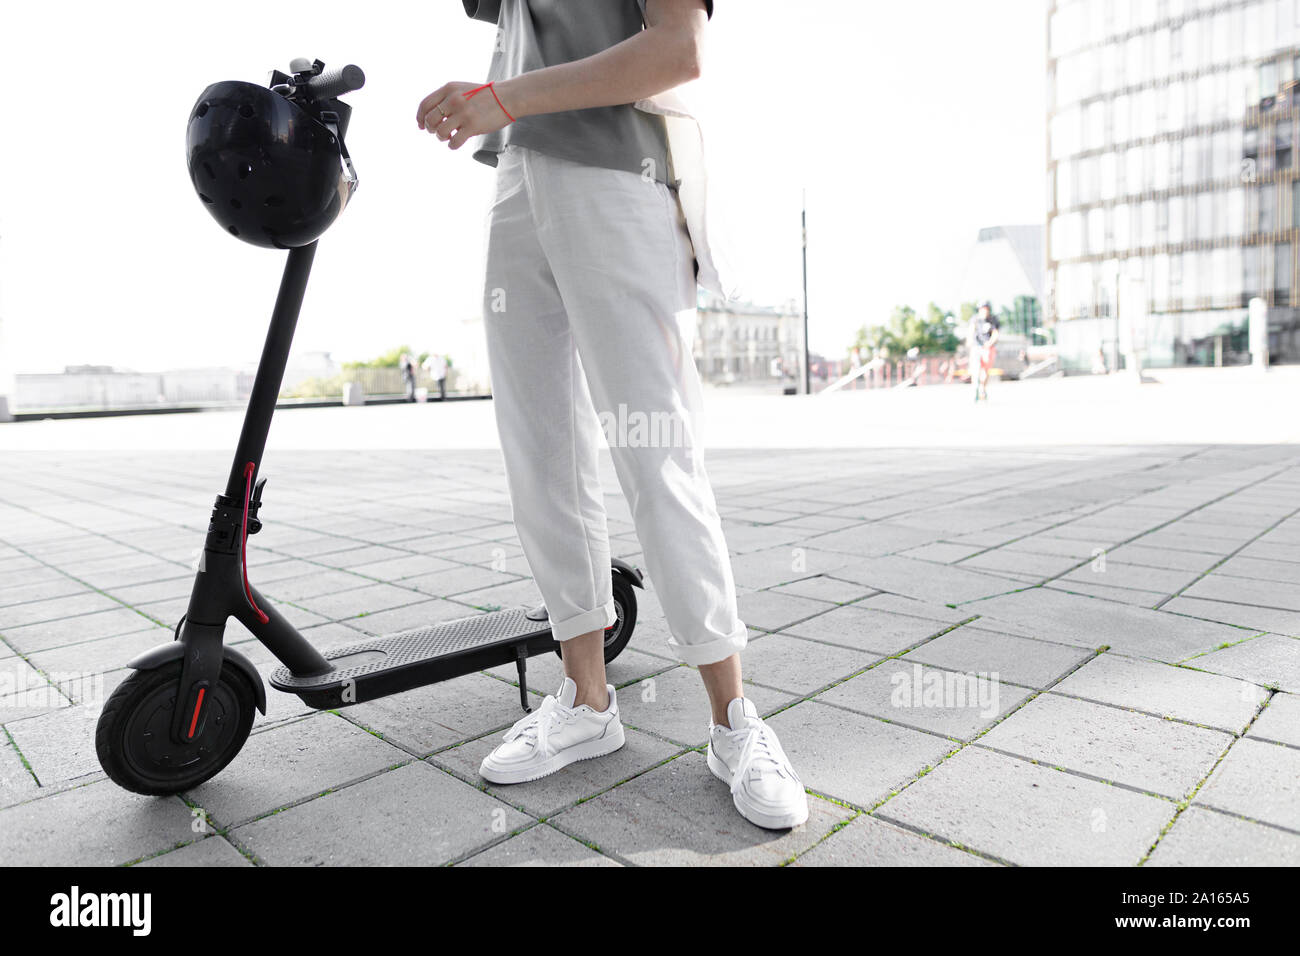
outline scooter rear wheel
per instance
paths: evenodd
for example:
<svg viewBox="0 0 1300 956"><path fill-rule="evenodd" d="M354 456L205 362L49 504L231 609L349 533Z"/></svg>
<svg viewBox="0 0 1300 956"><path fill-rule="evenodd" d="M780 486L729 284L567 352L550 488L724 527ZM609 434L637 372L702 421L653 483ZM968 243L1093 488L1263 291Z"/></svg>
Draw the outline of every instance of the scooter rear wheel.
<svg viewBox="0 0 1300 956"><path fill-rule="evenodd" d="M613 576L613 601L615 608L616 622L604 631L604 658L606 663L613 661L629 643L637 620L637 601L633 586L621 573L615 572ZM562 657L561 650L558 645L555 650L556 655Z"/></svg>
<svg viewBox="0 0 1300 956"><path fill-rule="evenodd" d="M203 724L195 740L180 744L172 738L171 727L183 665L177 660L155 669L135 672L118 686L107 702L96 729L96 749L102 768L115 783L130 791L150 795L177 794L193 788L217 774L238 754L248 737L256 708L256 695L247 678L228 662L223 665L219 682L205 698Z"/></svg>

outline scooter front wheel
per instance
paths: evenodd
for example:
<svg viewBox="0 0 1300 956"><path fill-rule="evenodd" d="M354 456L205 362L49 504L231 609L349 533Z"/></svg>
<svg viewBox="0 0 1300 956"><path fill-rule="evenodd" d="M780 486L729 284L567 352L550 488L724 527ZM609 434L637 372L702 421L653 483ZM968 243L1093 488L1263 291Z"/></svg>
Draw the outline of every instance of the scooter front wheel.
<svg viewBox="0 0 1300 956"><path fill-rule="evenodd" d="M223 664L218 685L205 697L203 722L194 740L178 743L171 733L183 663L176 660L156 669L135 672L118 686L108 700L96 728L96 749L101 766L112 780L127 790L148 795L168 795L184 792L213 777L236 756L249 736L256 708L256 695L246 676L228 662Z"/></svg>

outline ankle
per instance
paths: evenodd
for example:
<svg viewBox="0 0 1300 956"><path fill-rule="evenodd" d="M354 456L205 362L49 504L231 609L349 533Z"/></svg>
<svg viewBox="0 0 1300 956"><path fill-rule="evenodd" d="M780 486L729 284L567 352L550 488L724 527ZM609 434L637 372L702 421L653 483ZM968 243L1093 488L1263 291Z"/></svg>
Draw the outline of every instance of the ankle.
<svg viewBox="0 0 1300 956"><path fill-rule="evenodd" d="M598 713L602 713L609 709L609 694L606 685L600 684L585 688L579 687L574 699L574 707L586 705Z"/></svg>

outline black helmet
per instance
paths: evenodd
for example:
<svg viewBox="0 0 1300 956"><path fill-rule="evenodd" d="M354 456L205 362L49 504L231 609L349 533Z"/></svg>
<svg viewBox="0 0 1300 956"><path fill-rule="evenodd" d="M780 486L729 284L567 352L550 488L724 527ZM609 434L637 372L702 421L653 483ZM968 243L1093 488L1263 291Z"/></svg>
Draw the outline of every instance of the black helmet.
<svg viewBox="0 0 1300 956"><path fill-rule="evenodd" d="M223 81L206 88L190 113L187 132L188 169L191 181L210 214L231 234L254 245L284 249L306 245L320 237L344 209L357 183L342 137L351 108L332 100L326 113L309 100L299 103L276 90L241 81ZM292 84L277 89L293 91Z"/></svg>

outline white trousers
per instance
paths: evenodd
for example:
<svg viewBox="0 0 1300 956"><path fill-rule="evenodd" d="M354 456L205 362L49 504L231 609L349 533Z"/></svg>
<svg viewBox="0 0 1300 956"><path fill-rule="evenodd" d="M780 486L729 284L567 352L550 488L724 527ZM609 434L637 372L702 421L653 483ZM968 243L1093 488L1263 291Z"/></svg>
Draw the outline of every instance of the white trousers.
<svg viewBox="0 0 1300 956"><path fill-rule="evenodd" d="M693 666L721 661L745 646L747 630L738 617L734 581L714 497L703 464L699 433L700 387L689 342L696 300L691 247L676 197L665 185L631 172L588 166L511 145L498 158L496 195L489 214L484 319L495 408L516 528L531 571L548 608L553 636L560 642L614 623L607 523L597 470L602 430L642 548L644 567L656 591L670 631L669 648L678 659Z"/></svg>

